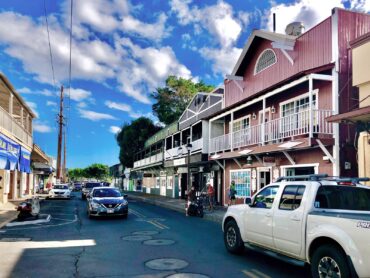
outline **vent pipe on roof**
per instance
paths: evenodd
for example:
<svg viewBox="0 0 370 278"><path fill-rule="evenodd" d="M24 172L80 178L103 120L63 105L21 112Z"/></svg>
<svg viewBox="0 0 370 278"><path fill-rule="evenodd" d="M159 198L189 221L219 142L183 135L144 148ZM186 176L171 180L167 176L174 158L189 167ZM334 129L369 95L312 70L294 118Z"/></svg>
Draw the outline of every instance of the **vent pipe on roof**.
<svg viewBox="0 0 370 278"><path fill-rule="evenodd" d="M277 14L273 13L273 31L275 34L276 30L276 15Z"/></svg>

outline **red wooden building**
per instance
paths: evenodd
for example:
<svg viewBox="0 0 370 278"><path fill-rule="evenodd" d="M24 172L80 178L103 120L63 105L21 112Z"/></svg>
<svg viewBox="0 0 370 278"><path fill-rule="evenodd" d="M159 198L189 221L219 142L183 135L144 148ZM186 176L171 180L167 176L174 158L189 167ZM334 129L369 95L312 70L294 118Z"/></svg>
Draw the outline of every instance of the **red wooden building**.
<svg viewBox="0 0 370 278"><path fill-rule="evenodd" d="M351 59L348 48L349 42L370 31L370 15L334 8L331 16L311 29L301 34L299 32L301 25L295 23L287 29L288 34L281 34L260 30L253 31L246 44L231 74L225 80L224 108L210 119L209 158L220 166L224 187L224 203L227 203L227 194L231 180L235 181L239 202L279 176L318 173L326 173L330 175L353 176L357 175L357 166L354 147L355 131L347 125L327 123L326 118L332 115L349 111L358 105L358 99L353 97L356 93L351 81Z"/></svg>

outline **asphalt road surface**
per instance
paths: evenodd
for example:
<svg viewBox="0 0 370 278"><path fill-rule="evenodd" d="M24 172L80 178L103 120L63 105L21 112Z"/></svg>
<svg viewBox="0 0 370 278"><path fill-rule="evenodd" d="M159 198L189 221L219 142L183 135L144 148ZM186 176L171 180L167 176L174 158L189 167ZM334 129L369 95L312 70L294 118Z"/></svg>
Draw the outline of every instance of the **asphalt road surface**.
<svg viewBox="0 0 370 278"><path fill-rule="evenodd" d="M267 278L272 277L309 277L309 272L304 268L290 264L255 251L247 250L240 256L229 254L224 247L222 230L219 224L195 217L187 217L183 214L158 207L133 201L129 202L129 219L88 219L86 212L86 202L81 200L79 192L70 200L47 200L42 203L41 213L51 215L51 222L24 226L17 226L0 230L0 277L143 277L179 277L183 278L222 277L230 278L235 277Z"/></svg>

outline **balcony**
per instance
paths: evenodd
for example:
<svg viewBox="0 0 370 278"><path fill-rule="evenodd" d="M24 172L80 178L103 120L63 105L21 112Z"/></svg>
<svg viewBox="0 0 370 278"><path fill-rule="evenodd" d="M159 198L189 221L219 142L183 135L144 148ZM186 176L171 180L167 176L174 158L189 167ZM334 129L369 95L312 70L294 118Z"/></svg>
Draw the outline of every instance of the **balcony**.
<svg viewBox="0 0 370 278"><path fill-rule="evenodd" d="M137 168L146 166L157 163L162 162L163 158L163 152L161 152L159 153L146 158L144 158L140 160L134 162L134 168Z"/></svg>
<svg viewBox="0 0 370 278"><path fill-rule="evenodd" d="M21 141L31 147L33 142L32 138L32 134L31 134L27 131L25 127L24 127L19 123L18 123L16 119L11 116L4 108L0 107L0 127L1 127L16 137Z"/></svg>
<svg viewBox="0 0 370 278"><path fill-rule="evenodd" d="M185 149L182 150L182 154L179 154L179 147L176 147L165 151L165 160L169 160L171 159L180 157L186 154L185 151ZM192 147L191 148L191 153L193 153L199 151L203 151L203 146L204 148L203 142L203 138L201 138L197 140L191 142Z"/></svg>
<svg viewBox="0 0 370 278"><path fill-rule="evenodd" d="M227 134L210 139L210 148L209 153L215 153L241 147L281 142L285 139L297 136L306 135L310 135L312 130L312 134L318 134L333 135L333 129L332 124L325 121L325 118L332 115L332 111L328 110L312 110L312 124L310 124L310 119L311 115L309 110L296 113L267 122L263 124L253 126L234 132L232 138L232 144L231 142L231 135Z"/></svg>

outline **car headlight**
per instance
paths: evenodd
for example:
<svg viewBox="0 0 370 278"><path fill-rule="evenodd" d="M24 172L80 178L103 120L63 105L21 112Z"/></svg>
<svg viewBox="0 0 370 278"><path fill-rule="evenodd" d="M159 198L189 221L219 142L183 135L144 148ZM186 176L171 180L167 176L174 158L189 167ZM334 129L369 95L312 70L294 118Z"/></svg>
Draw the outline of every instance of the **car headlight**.
<svg viewBox="0 0 370 278"><path fill-rule="evenodd" d="M129 203L125 200L122 200L124 201L118 206L125 206Z"/></svg>
<svg viewBox="0 0 370 278"><path fill-rule="evenodd" d="M95 202L91 202L91 206L93 209L97 209L102 206L100 204Z"/></svg>

